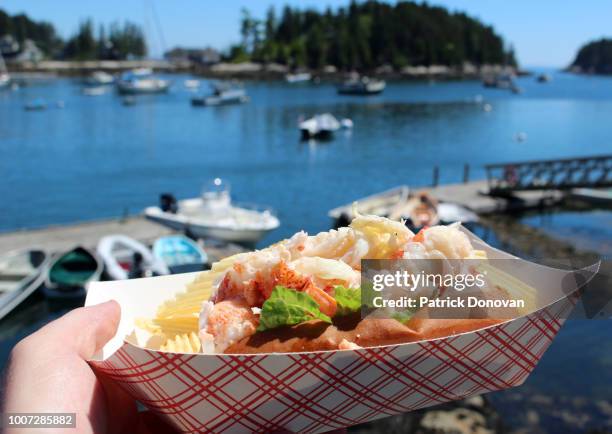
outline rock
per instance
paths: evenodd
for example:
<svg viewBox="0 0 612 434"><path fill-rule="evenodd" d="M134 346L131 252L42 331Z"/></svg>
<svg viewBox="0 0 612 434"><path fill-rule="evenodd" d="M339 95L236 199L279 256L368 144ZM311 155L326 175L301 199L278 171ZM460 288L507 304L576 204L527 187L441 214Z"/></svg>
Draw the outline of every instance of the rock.
<svg viewBox="0 0 612 434"><path fill-rule="evenodd" d="M450 411L433 411L426 413L421 422L421 429L416 432L426 434L494 434L493 430L486 427L486 420L483 414L476 411L463 408L458 408Z"/></svg>
<svg viewBox="0 0 612 434"><path fill-rule="evenodd" d="M540 421L540 419L539 414L534 410L528 410L526 416L526 420L529 425L538 425Z"/></svg>

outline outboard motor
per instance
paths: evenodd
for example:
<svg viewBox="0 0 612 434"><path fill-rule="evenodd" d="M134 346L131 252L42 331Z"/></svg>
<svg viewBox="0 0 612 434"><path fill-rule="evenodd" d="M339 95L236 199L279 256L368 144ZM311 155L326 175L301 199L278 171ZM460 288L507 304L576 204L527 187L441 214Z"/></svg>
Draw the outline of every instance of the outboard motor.
<svg viewBox="0 0 612 434"><path fill-rule="evenodd" d="M160 195L160 209L164 212L168 212L176 214L178 210L178 204L176 198L172 194L168 193L164 193Z"/></svg>

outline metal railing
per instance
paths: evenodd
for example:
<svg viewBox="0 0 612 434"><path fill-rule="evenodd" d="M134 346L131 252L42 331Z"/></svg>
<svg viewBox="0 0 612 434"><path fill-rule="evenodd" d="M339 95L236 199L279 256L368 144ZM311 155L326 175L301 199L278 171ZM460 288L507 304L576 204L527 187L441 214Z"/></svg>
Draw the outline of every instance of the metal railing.
<svg viewBox="0 0 612 434"><path fill-rule="evenodd" d="M531 161L485 165L490 194L506 194L515 191L556 189L561 190L576 188L599 188L612 186L612 155L570 158L563 159Z"/></svg>

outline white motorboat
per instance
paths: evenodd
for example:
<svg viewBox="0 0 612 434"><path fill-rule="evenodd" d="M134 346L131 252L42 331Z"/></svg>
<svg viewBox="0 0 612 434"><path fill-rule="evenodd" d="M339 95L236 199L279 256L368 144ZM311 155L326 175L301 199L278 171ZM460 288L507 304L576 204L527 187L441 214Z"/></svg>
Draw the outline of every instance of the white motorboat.
<svg viewBox="0 0 612 434"><path fill-rule="evenodd" d="M46 253L41 250L33 249L31 250L17 251L9 253L0 257L0 319L5 317L30 295L40 287L44 280L45 276L43 272L46 268L48 257Z"/></svg>
<svg viewBox="0 0 612 434"><path fill-rule="evenodd" d="M285 79L288 83L298 83L310 81L312 77L311 73L307 72L302 72L300 73L286 74Z"/></svg>
<svg viewBox="0 0 612 434"><path fill-rule="evenodd" d="M103 71L95 71L85 79L85 84L93 86L109 85L115 83L115 77L112 75Z"/></svg>
<svg viewBox="0 0 612 434"><path fill-rule="evenodd" d="M339 94L352 95L372 95L382 93L386 86L386 82L382 80L372 79L368 77L354 77L337 86L337 91Z"/></svg>
<svg viewBox="0 0 612 434"><path fill-rule="evenodd" d="M341 125L339 121L330 113L325 113L323 114L318 114L310 118L300 122L298 126L301 132L303 139L317 138L322 139L330 138L334 132L340 129Z"/></svg>
<svg viewBox="0 0 612 434"><path fill-rule="evenodd" d="M217 83L213 85L213 91L211 95L207 96L198 96L191 99L192 106L216 106L221 105L242 104L248 102L249 99L244 88L237 85Z"/></svg>
<svg viewBox="0 0 612 434"><path fill-rule="evenodd" d="M217 177L203 192L201 197L177 201L170 195L162 195L160 206L147 207L144 212L146 217L151 220L170 228L187 233L194 238L211 238L223 241L251 245L255 244L266 235L281 224L270 208L233 203L231 200L229 186Z"/></svg>
<svg viewBox="0 0 612 434"><path fill-rule="evenodd" d="M111 280L122 280L131 278L146 277L169 274L169 270L164 262L154 257L150 249L141 243L131 238L124 235L117 234L103 237L99 242L97 248L97 253L103 261L105 266L105 272Z"/></svg>
<svg viewBox="0 0 612 434"><path fill-rule="evenodd" d="M130 71L123 74L117 83L117 88L120 94L134 95L137 94L153 94L164 93L168 91L170 84L168 80L161 79L154 76L151 69L147 68L143 68Z"/></svg>

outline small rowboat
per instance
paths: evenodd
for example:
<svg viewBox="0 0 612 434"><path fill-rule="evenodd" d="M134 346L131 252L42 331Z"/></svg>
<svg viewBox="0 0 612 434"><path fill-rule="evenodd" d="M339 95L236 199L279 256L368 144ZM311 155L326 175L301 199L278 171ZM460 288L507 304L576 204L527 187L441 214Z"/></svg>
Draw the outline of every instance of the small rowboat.
<svg viewBox="0 0 612 434"><path fill-rule="evenodd" d="M103 269L103 264L96 254L81 246L78 246L73 249L59 255L53 259L46 276L46 279L43 291L47 297L54 298L66 298L81 297L85 296L87 284L92 281L100 280Z"/></svg>
<svg viewBox="0 0 612 434"><path fill-rule="evenodd" d="M153 246L153 253L154 257L164 262L172 274L199 271L204 269L208 261L208 257L205 251L194 241L182 235L169 236L163 237L156 240Z"/></svg>
<svg viewBox="0 0 612 434"><path fill-rule="evenodd" d="M150 277L156 275L165 275L169 274L169 269L163 261L154 257L150 249L141 243L131 238L124 235L110 235L102 238L97 247L97 253L104 262L106 275L112 280L123 280L131 278L146 277Z"/></svg>
<svg viewBox="0 0 612 434"><path fill-rule="evenodd" d="M38 288L44 282L44 275L43 270L47 264L48 256L43 250L31 249L33 250L17 251L9 253L0 257L0 320L6 316Z"/></svg>

